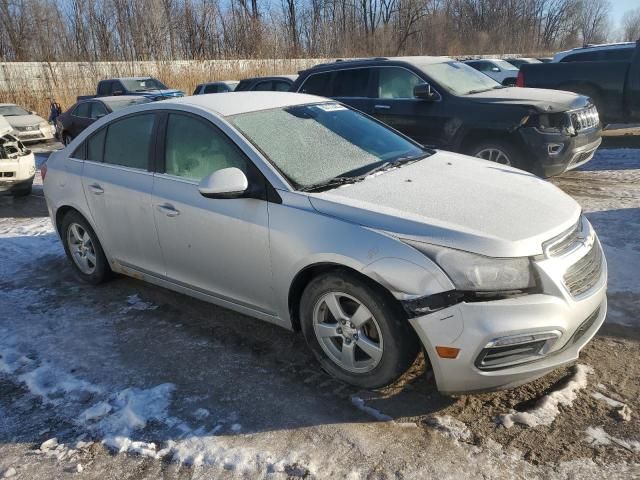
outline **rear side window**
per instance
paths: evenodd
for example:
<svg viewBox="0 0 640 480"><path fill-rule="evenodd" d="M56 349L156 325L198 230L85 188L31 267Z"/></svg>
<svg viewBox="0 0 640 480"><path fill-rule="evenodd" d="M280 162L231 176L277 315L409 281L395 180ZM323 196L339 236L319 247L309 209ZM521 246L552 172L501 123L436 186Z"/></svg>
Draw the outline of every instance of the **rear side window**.
<svg viewBox="0 0 640 480"><path fill-rule="evenodd" d="M564 57L560 62L573 62L578 61L582 62L593 61L631 61L634 50L634 48L620 48L616 49L612 49L577 53L575 53Z"/></svg>
<svg viewBox="0 0 640 480"><path fill-rule="evenodd" d="M215 127L205 121L184 114L170 114L168 120L165 147L165 170L167 174L199 180L216 171L225 168L236 167L246 172L247 168L245 157L230 139Z"/></svg>
<svg viewBox="0 0 640 480"><path fill-rule="evenodd" d="M369 97L369 81L371 69L369 68L360 68L356 69L352 69L336 71L334 80L333 97Z"/></svg>
<svg viewBox="0 0 640 480"><path fill-rule="evenodd" d="M90 118L95 119L99 118L99 116L103 116L107 114L108 113L105 107L102 103L98 102L91 102L91 113Z"/></svg>
<svg viewBox="0 0 640 480"><path fill-rule="evenodd" d="M287 92L290 90L291 84L285 81L273 81L273 86L272 84L273 91L276 91Z"/></svg>
<svg viewBox="0 0 640 480"><path fill-rule="evenodd" d="M273 91L273 82L271 81L264 81L256 84L253 90L256 91Z"/></svg>
<svg viewBox="0 0 640 480"><path fill-rule="evenodd" d="M98 89L98 95L107 96L107 95L111 95L112 91L112 81L101 81L103 82L99 82Z"/></svg>
<svg viewBox="0 0 640 480"><path fill-rule="evenodd" d="M155 114L142 114L124 118L109 124L105 141L103 162L109 164L141 169L147 170Z"/></svg>
<svg viewBox="0 0 640 480"><path fill-rule="evenodd" d="M73 114L74 116L82 118L90 118L90 103L92 102L83 102L85 103L81 103L74 109Z"/></svg>
<svg viewBox="0 0 640 480"><path fill-rule="evenodd" d="M325 96L327 97L332 95L331 88L331 82L332 72L328 72L324 73L313 74L308 77L303 84L300 92L314 95Z"/></svg>
<svg viewBox="0 0 640 480"><path fill-rule="evenodd" d="M219 91L219 86L217 85L207 85L204 90L205 95L206 94L211 93L218 93Z"/></svg>
<svg viewBox="0 0 640 480"><path fill-rule="evenodd" d="M419 84L425 82L415 74L403 68L391 67L379 68L378 81L378 98L393 99L403 99L414 98L414 87Z"/></svg>
<svg viewBox="0 0 640 480"><path fill-rule="evenodd" d="M98 162L102 162L103 158L104 142L107 129L103 128L93 135L86 141L87 145L86 160Z"/></svg>

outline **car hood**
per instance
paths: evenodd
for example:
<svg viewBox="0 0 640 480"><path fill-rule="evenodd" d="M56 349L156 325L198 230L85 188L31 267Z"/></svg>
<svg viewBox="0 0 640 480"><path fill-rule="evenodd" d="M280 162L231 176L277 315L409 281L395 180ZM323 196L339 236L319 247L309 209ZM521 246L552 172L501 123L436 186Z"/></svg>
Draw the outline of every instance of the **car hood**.
<svg viewBox="0 0 640 480"><path fill-rule="evenodd" d="M527 172L455 153L441 151L420 161L368 177L359 183L346 185L329 191L309 194L311 204L318 212L389 233L396 236L459 249L493 257L534 256L542 253L542 243L565 231L577 222L581 208L573 199L551 184Z"/></svg>
<svg viewBox="0 0 640 480"><path fill-rule="evenodd" d="M9 116L4 118L15 128L16 127L35 126L42 122L46 122L43 118L37 115L29 114L31 115Z"/></svg>
<svg viewBox="0 0 640 480"><path fill-rule="evenodd" d="M508 87L474 94L465 96L465 99L479 103L498 105L527 105L532 107L541 112L553 113L567 111L585 107L590 103L587 97L570 92L555 90L528 88Z"/></svg>

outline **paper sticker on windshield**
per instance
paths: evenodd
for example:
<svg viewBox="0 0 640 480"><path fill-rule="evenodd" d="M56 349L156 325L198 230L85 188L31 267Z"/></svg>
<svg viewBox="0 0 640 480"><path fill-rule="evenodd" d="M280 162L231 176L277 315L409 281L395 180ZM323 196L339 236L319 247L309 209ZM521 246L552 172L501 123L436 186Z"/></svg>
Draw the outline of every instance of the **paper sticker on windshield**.
<svg viewBox="0 0 640 480"><path fill-rule="evenodd" d="M327 104L321 104L317 105L317 107L324 111L328 112L344 110L348 109L344 106L340 104L336 103L329 103Z"/></svg>

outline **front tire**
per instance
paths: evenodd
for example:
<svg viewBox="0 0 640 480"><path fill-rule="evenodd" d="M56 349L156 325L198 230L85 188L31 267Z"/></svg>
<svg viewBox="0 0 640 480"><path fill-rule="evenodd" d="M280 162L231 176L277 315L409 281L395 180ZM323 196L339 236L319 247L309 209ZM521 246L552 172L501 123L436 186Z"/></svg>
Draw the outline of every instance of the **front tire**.
<svg viewBox="0 0 640 480"><path fill-rule="evenodd" d="M71 212L64 216L60 233L66 254L70 261L78 277L89 284L98 285L111 277L111 271L108 262L96 234L86 220L78 212Z"/></svg>
<svg viewBox="0 0 640 480"><path fill-rule="evenodd" d="M468 154L472 156L508 166L525 169L524 164L520 150L515 146L509 142L501 140L488 140L476 144L468 149Z"/></svg>
<svg viewBox="0 0 640 480"><path fill-rule="evenodd" d="M415 359L419 350L419 342L405 315L388 292L377 286L364 281L356 275L347 271L339 271L318 276L311 281L302 294L300 309L301 327L307 343L324 370L336 378L362 388L372 389L390 384L409 368Z"/></svg>

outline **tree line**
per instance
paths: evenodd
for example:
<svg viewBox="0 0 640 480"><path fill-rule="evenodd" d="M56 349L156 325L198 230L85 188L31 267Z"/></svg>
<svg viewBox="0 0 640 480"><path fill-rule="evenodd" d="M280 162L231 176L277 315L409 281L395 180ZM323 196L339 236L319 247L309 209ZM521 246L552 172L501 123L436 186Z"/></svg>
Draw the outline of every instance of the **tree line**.
<svg viewBox="0 0 640 480"><path fill-rule="evenodd" d="M326 57L428 54L457 55L463 54L549 52L582 44L603 42L613 37L609 0L0 0L0 61L117 61L200 59ZM621 33L631 41L640 36L640 8L625 17Z"/></svg>

